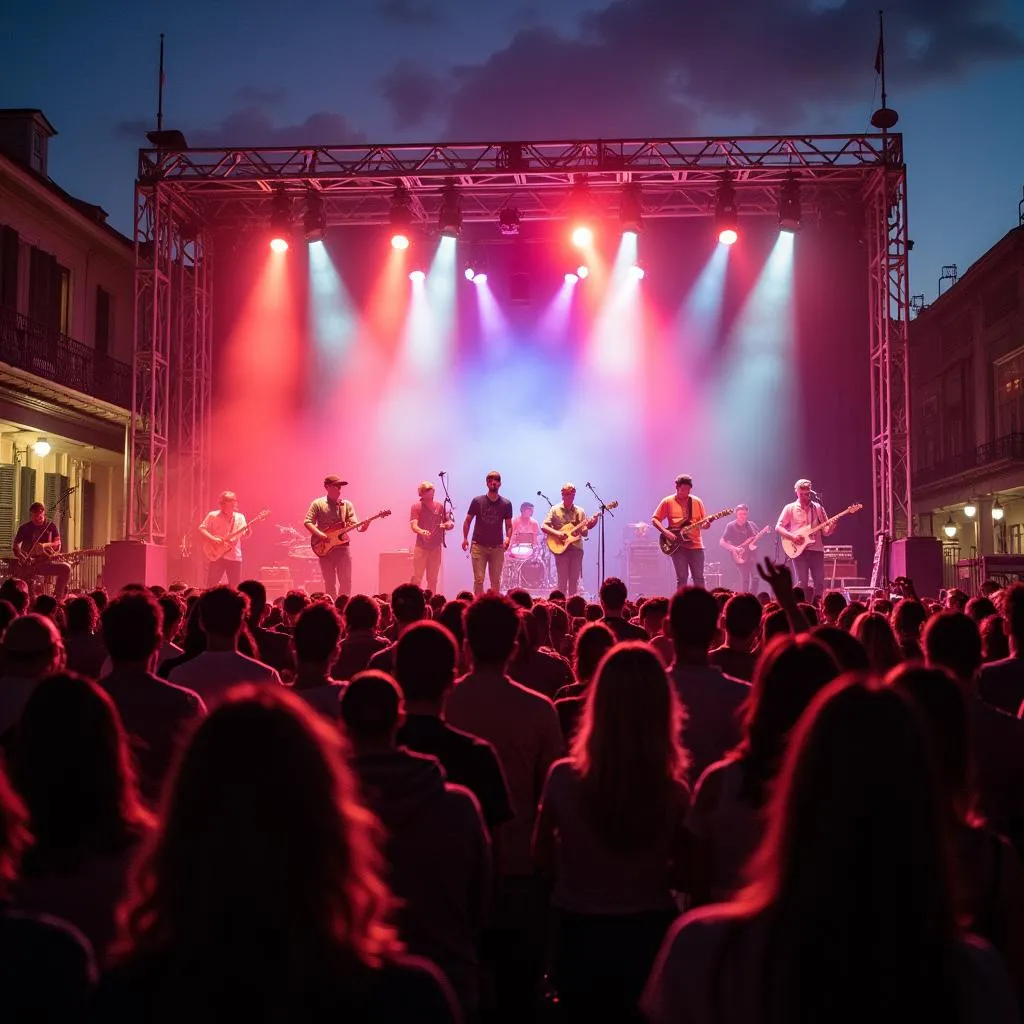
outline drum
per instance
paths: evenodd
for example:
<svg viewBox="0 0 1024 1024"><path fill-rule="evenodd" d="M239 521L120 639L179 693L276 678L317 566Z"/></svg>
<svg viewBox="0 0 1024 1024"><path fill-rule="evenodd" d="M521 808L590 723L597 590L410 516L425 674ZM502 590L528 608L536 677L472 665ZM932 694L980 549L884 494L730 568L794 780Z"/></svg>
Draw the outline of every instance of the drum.
<svg viewBox="0 0 1024 1024"><path fill-rule="evenodd" d="M546 585L548 573L547 566L543 558L538 556L520 564L520 585L525 588L530 589L542 588Z"/></svg>
<svg viewBox="0 0 1024 1024"><path fill-rule="evenodd" d="M517 543L509 547L507 554L509 558L517 560L526 560L531 558L535 551L535 547L529 543Z"/></svg>

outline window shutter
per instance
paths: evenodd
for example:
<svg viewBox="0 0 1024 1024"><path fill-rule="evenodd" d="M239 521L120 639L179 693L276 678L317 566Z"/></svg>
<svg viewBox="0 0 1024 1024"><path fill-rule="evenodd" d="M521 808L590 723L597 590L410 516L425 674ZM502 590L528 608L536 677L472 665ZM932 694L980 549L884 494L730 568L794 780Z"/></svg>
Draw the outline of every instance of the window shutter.
<svg viewBox="0 0 1024 1024"><path fill-rule="evenodd" d="M2 464L0 468L0 551L5 555L12 551L12 547L15 530L15 496L16 466L12 464Z"/></svg>

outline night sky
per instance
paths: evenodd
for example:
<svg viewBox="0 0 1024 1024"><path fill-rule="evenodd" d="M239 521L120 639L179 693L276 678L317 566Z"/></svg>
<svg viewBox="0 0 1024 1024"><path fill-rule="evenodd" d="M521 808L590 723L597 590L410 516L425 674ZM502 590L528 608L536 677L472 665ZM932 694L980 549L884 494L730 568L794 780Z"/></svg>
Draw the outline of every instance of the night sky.
<svg viewBox="0 0 1024 1024"><path fill-rule="evenodd" d="M878 100L874 63L878 8L865 0L808 0L783 4L758 0L696 5L677 0L506 0L502 4L452 0L373 0L285 5L265 0L183 0L175 5L60 0L47 4L8 3L0 20L6 51L0 64L0 106L41 107L60 133L51 144L50 173L66 190L106 208L115 227L130 233L135 151L155 121L158 35L167 33L166 127L180 128L193 146L462 140L865 131ZM934 298L941 265L956 262L962 271L1017 222L1024 162L1024 4L1011 0L892 0L886 8L889 104L899 111L906 142L909 176L912 292Z"/></svg>

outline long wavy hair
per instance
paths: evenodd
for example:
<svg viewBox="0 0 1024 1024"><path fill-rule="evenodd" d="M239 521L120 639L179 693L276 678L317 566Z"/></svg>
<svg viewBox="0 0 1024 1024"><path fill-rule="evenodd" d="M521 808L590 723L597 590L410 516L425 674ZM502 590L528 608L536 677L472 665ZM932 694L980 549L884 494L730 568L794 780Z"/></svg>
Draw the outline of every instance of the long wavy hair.
<svg viewBox="0 0 1024 1024"><path fill-rule="evenodd" d="M888 617L878 612L867 612L860 615L853 624L852 635L862 643L867 653L870 672L883 675L903 662L903 655Z"/></svg>
<svg viewBox="0 0 1024 1024"><path fill-rule="evenodd" d="M373 967L401 946L387 919L392 899L382 879L378 821L361 804L342 735L296 697L278 688L238 687L199 727L184 753L165 796L161 827L137 872L134 896L125 909L125 953L157 955L173 966L180 983L169 994L167 1019L173 1004L239 1011L241 998L249 1020L296 1019L324 981L346 968Z"/></svg>
<svg viewBox="0 0 1024 1024"><path fill-rule="evenodd" d="M684 715L682 706L659 658L647 644L634 642L617 645L604 656L587 691L587 698L580 725L572 745L571 758L580 777L587 814L599 838L610 849L625 851L643 849L656 842L670 824L672 800L678 783L684 779L689 758L680 741Z"/></svg>
<svg viewBox="0 0 1024 1024"><path fill-rule="evenodd" d="M830 685L814 699L793 736L770 808L765 838L752 863L752 881L738 903L746 913L766 915L769 932L762 972L766 1020L788 1024L918 1020L953 1021L959 1017L950 956L957 935L948 832L930 739L918 711L904 695L867 677L849 675Z"/></svg>
<svg viewBox="0 0 1024 1024"><path fill-rule="evenodd" d="M70 673L59 673L40 681L26 704L15 739L11 768L12 782L26 803L35 842L23 861L26 875L50 869L71 870L89 854L115 852L150 832L155 821L140 802L126 734L113 701L107 693L89 679Z"/></svg>
<svg viewBox="0 0 1024 1024"><path fill-rule="evenodd" d="M750 693L744 707L743 738L732 756L740 761L742 774L741 794L757 807L764 802L770 785L778 774L791 732L813 698L841 673L831 650L810 636L786 636L775 637L763 651L757 663Z"/></svg>

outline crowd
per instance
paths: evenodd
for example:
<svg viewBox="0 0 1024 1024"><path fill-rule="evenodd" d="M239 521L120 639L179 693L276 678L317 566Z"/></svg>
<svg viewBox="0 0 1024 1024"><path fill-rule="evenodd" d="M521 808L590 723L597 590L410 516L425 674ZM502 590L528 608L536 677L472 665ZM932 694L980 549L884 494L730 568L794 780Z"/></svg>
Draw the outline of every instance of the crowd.
<svg viewBox="0 0 1024 1024"><path fill-rule="evenodd" d="M1024 983L1024 582L919 598L909 580L862 603L834 590L808 603L785 567L763 563L761 595L695 588L646 600L609 577L595 602L557 592L540 601L524 591L446 598L406 583L389 595L331 597L294 591L272 604L258 580L200 590L135 586L53 599L12 578L0 585L0 1013L2 1021L187 1021L632 1022L714 1024L934 1021L994 1024L1018 1020Z"/></svg>

